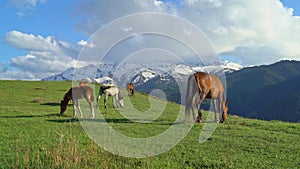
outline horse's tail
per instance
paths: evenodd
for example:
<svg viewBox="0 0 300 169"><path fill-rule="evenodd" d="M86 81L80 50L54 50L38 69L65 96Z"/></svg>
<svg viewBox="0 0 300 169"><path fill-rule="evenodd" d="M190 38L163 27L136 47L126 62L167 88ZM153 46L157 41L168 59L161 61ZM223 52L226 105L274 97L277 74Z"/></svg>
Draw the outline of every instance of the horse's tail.
<svg viewBox="0 0 300 169"><path fill-rule="evenodd" d="M185 105L186 103L185 111L186 115L189 115L190 113L190 111L192 107L193 102L193 98L195 94L194 88L196 84L195 77L194 75L190 75L187 82L187 89L186 94Z"/></svg>

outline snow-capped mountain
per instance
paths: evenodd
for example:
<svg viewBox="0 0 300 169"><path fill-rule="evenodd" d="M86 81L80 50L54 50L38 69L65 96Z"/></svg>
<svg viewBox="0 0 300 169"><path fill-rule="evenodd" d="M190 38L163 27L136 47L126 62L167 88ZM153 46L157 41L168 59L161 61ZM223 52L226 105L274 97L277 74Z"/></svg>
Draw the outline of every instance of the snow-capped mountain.
<svg viewBox="0 0 300 169"><path fill-rule="evenodd" d="M167 81L171 78L178 80L182 80L186 78L194 72L201 71L219 74L218 73L222 72L231 72L239 70L243 67L239 65L231 62L227 62L223 64L218 66L213 65L211 66L190 66L183 64L175 64L161 63L153 65L137 64L126 63L118 67L115 63L102 63L98 65L88 65L84 67L80 68L70 68L63 72L43 79L41 80L53 81L76 80L84 80L92 82L103 83L111 81L114 79L118 85L124 86L128 83L131 82L137 85L137 86L146 83L151 79L155 78L163 81Z"/></svg>
<svg viewBox="0 0 300 169"><path fill-rule="evenodd" d="M111 77L112 75L112 70L114 70L116 65L115 63L102 63L104 64L94 65L91 64L84 67L78 68L73 68L75 67L70 68L59 74L54 75L43 79L41 80L50 81L55 81L74 80L84 80L82 79L89 81L88 79L98 79L106 77ZM100 81L102 80L97 80Z"/></svg>

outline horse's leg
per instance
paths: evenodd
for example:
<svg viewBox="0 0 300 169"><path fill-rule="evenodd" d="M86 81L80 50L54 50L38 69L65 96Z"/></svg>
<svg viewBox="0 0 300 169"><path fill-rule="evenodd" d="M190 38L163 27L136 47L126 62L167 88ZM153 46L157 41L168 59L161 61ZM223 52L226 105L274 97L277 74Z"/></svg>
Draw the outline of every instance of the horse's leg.
<svg viewBox="0 0 300 169"><path fill-rule="evenodd" d="M87 102L89 102L89 103L91 115L91 117L93 120L95 116L94 112L93 103L91 100Z"/></svg>
<svg viewBox="0 0 300 169"><path fill-rule="evenodd" d="M107 104L106 106L107 102L108 96L109 95L105 94L104 102L104 106L105 110L107 107Z"/></svg>
<svg viewBox="0 0 300 169"><path fill-rule="evenodd" d="M112 98L113 108L117 107L116 102L116 96L111 96Z"/></svg>
<svg viewBox="0 0 300 169"><path fill-rule="evenodd" d="M219 118L221 123L223 123L223 108L222 103L223 105L223 100L220 96L219 101Z"/></svg>
<svg viewBox="0 0 300 169"><path fill-rule="evenodd" d="M198 94L200 95L199 99L197 103L198 109L198 114L197 121L196 122L200 123L202 120L202 116L201 107L200 109L202 101L205 99L206 95L203 93Z"/></svg>
<svg viewBox="0 0 300 169"><path fill-rule="evenodd" d="M134 88L132 91L132 96L134 96Z"/></svg>
<svg viewBox="0 0 300 169"><path fill-rule="evenodd" d="M101 95L99 94L96 101L96 105L98 108L98 102L101 98Z"/></svg>
<svg viewBox="0 0 300 169"><path fill-rule="evenodd" d="M214 121L217 122L217 111L218 111L216 106L217 104L217 99L213 99L214 113Z"/></svg>
<svg viewBox="0 0 300 169"><path fill-rule="evenodd" d="M78 101L75 99L73 101L73 107L72 105L73 109L73 118L76 119L76 109Z"/></svg>
<svg viewBox="0 0 300 169"><path fill-rule="evenodd" d="M198 105L198 116L196 122L199 123L202 121L202 114L200 106L201 106L201 101Z"/></svg>
<svg viewBox="0 0 300 169"><path fill-rule="evenodd" d="M80 106L80 104L77 100L77 106L79 110L80 114L80 118L83 118L83 116Z"/></svg>

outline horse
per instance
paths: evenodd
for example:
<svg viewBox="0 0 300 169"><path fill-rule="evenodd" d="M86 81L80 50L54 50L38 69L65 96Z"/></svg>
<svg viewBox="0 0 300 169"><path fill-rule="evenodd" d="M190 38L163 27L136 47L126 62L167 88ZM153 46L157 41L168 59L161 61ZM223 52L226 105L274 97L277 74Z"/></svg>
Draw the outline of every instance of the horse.
<svg viewBox="0 0 300 169"><path fill-rule="evenodd" d="M105 110L107 107L107 102L108 96L112 96L113 107L123 107L124 105L123 98L120 91L117 86L113 85L100 85L99 93L97 99L96 103L98 108L98 102L103 94L105 94L104 103Z"/></svg>
<svg viewBox="0 0 300 169"><path fill-rule="evenodd" d="M66 94L64 96L63 100L61 100L60 110L60 114L63 115L67 108L68 104L70 100L73 102L73 106L74 120L76 117L76 108L78 108L80 113L80 118L82 118L82 112L80 108L80 103L79 105L78 99L85 98L88 103L90 108L91 118L94 119L94 111L93 107L94 95L93 89L91 87L83 85L79 86L70 88Z"/></svg>
<svg viewBox="0 0 300 169"><path fill-rule="evenodd" d="M127 88L129 97L130 96L134 96L134 89L135 87L133 83L128 83Z"/></svg>
<svg viewBox="0 0 300 169"><path fill-rule="evenodd" d="M214 119L216 123L217 121L217 112L221 113L220 114L220 122L222 123L226 120L227 116L228 108L228 101L225 100L224 89L221 81L217 75L205 73L206 72L197 72L189 76L187 85L186 102L186 106L185 110L186 116L190 114L190 109L192 109L193 117L196 122L200 123L202 119L202 114L200 108L201 102L206 98L212 99L213 100L214 112ZM199 96L200 96L197 102L198 114L197 120L196 121L193 107L195 102L194 101L195 96L197 91L199 92ZM217 100L219 101L218 106L218 111L217 108Z"/></svg>

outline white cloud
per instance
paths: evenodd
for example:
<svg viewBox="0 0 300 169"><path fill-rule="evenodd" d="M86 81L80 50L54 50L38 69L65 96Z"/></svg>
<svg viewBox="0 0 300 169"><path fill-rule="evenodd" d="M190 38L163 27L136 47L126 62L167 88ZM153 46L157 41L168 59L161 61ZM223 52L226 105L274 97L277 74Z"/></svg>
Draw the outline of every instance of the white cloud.
<svg viewBox="0 0 300 169"><path fill-rule="evenodd" d="M85 41L81 41L76 44L78 45L74 47L70 44L66 42L60 41L52 36L44 37L40 35L36 35L23 33L18 31L11 31L6 34L5 41L13 47L23 50L27 51L27 55L23 56L18 56L11 59L10 62L11 65L21 71L26 72L26 77L34 78L35 79L42 78L46 76L54 73L58 73L68 68L76 65L76 59L80 49L85 43ZM6 70L6 75L15 75L12 71ZM83 65L85 63L80 63ZM2 74L3 79L4 74Z"/></svg>
<svg viewBox="0 0 300 169"><path fill-rule="evenodd" d="M87 43L87 41L81 40L78 42L77 41L77 45L81 46L85 46Z"/></svg>
<svg viewBox="0 0 300 169"><path fill-rule="evenodd" d="M285 8L279 0L267 0L261 1L259 0L243 1L225 0L227 1L215 0L208 1L206 0L193 0L193 6L182 11L182 16L188 18L203 30L212 41L216 48L219 54L233 55L242 61L243 64L258 64L269 63L277 61L281 58L288 57L296 59L300 59L300 43L298 39L300 38L300 18L292 15L292 9ZM202 8L203 6L207 6L207 3L211 3L210 8Z"/></svg>
<svg viewBox="0 0 300 169"><path fill-rule="evenodd" d="M90 35L103 26L114 19L127 15L139 12L167 12L184 18L190 21L201 29L207 36L211 40L217 51L221 55L230 55L236 58L246 65L270 63L280 60L282 58L300 59L300 16L293 16L293 9L284 7L282 3L278 0L255 0L247 1L225 0L184 0L176 4L171 1L139 0L127 0L119 1L113 0L108 2L99 0L89 3L80 5L76 12L81 15L86 17L76 25L78 29Z"/></svg>
<svg viewBox="0 0 300 169"><path fill-rule="evenodd" d="M12 31L7 33L5 39L8 44L14 47L30 51L48 51L54 53L65 51L65 52L70 51L71 46L67 43L62 41L57 40L54 36L43 37L40 35L34 36L36 35L31 34L27 34L17 31Z"/></svg>

